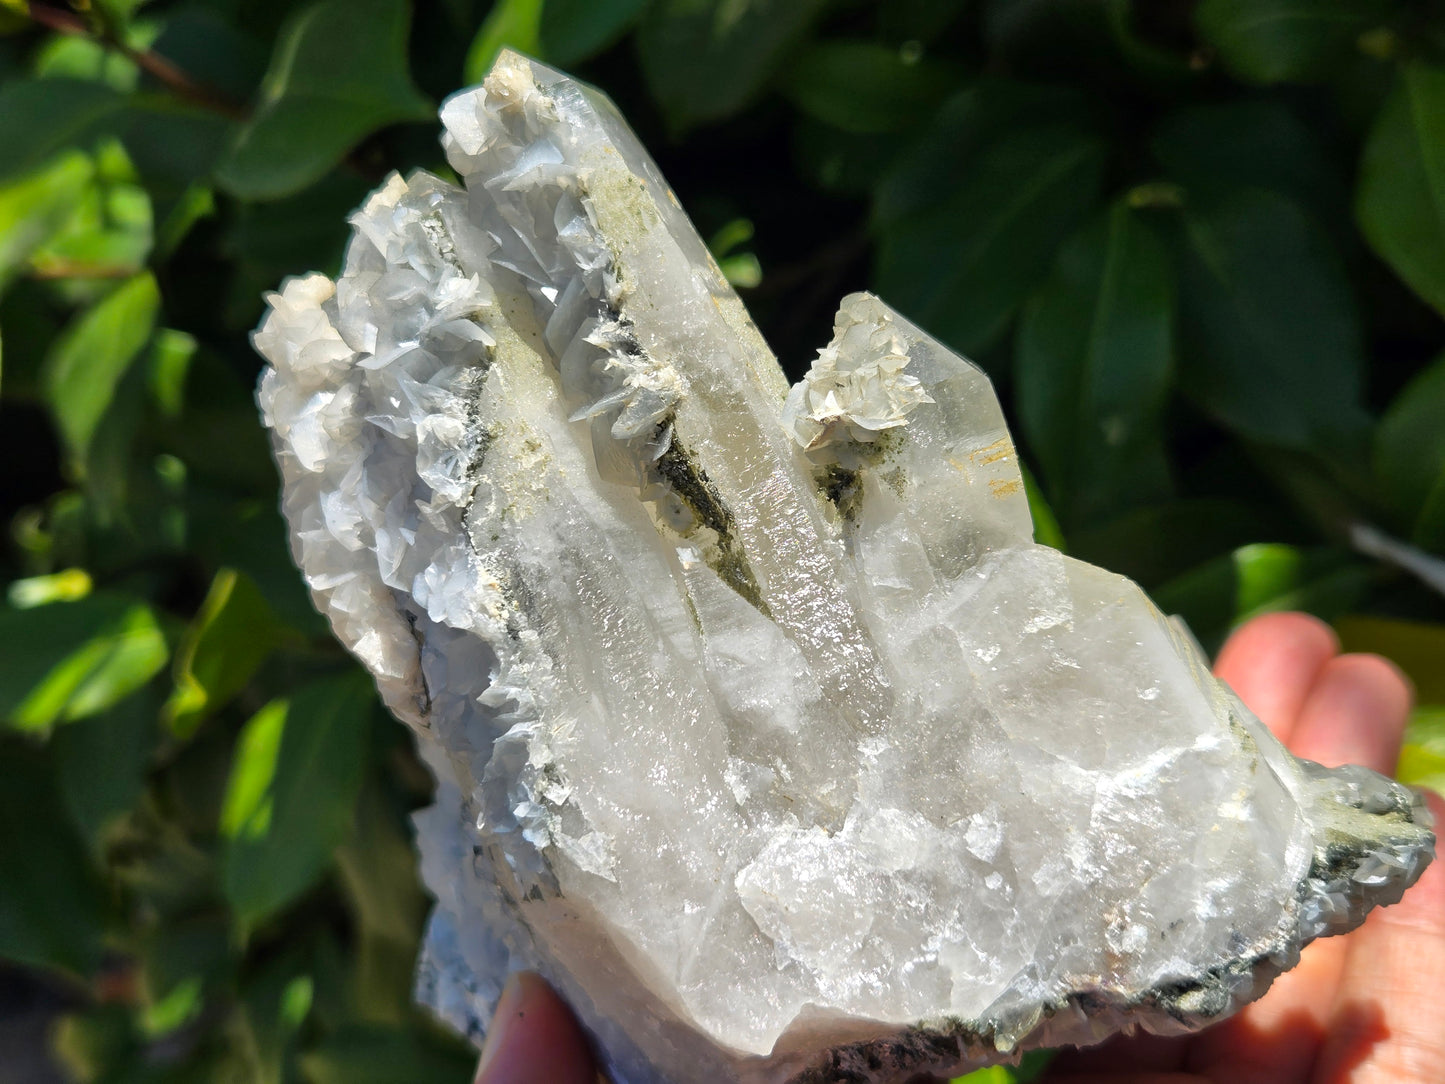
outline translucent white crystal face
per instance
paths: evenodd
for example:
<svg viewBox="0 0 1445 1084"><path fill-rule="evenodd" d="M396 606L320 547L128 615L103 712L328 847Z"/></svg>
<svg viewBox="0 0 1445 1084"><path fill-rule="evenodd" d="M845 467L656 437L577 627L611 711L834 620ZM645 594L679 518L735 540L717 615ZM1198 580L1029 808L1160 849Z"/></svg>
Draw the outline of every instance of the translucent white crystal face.
<svg viewBox="0 0 1445 1084"><path fill-rule="evenodd" d="M869 295L845 298L832 342L793 392L646 155L604 99L554 72L507 53L484 85L444 106L448 158L467 186L393 176L356 215L343 276L289 280L254 340L270 363L258 396L275 440L298 563L339 636L374 673L392 711L411 724L438 779L438 803L419 818L426 881L438 898L421 977L423 996L458 1027L476 1035L508 969L538 966L578 1005L620 1079L782 1079L873 1040L877 1080L950 1069L1023 1040L1090 1040L1133 1017L1160 1031L1222 1014L1292 960L1300 943L1402 890L1424 863L1430 840L1408 795L1369 773L1330 777L1297 764L1209 673L1196 648L1128 581L1035 544L1013 447L987 377Z"/></svg>

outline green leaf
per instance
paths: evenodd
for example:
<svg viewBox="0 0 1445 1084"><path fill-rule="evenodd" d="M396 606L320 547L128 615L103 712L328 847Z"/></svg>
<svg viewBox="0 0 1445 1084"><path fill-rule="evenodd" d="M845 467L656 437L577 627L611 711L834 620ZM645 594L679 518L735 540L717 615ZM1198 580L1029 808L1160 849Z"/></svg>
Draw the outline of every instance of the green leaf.
<svg viewBox="0 0 1445 1084"><path fill-rule="evenodd" d="M1327 79L1350 53L1361 34L1379 24L1394 8L1388 0L1203 0L1195 10L1195 23L1203 39L1215 49L1223 66L1236 77L1250 83L1308 82Z"/></svg>
<svg viewBox="0 0 1445 1084"><path fill-rule="evenodd" d="M1440 666L1445 657L1445 626L1421 622L1352 615L1336 620L1335 626L1343 651L1379 654L1391 659L1405 672L1415 686L1416 698L1420 703L1445 705L1445 667Z"/></svg>
<svg viewBox="0 0 1445 1084"><path fill-rule="evenodd" d="M62 155L34 174L0 186L0 291L36 250L63 229L76 213L76 208L93 177L93 166L88 156L74 150Z"/></svg>
<svg viewBox="0 0 1445 1084"><path fill-rule="evenodd" d="M486 77L498 55L506 47L528 55L536 55L539 51L539 32L543 9L543 0L497 0L479 29L469 49L464 68L464 78L467 84L478 84Z"/></svg>
<svg viewBox="0 0 1445 1084"><path fill-rule="evenodd" d="M1230 552L1261 537L1280 537L1287 532L1276 509L1217 498L1185 498L1131 510L1102 523L1079 528L1070 532L1071 554L1131 578L1149 590L1223 553Z"/></svg>
<svg viewBox="0 0 1445 1084"><path fill-rule="evenodd" d="M1047 500L1032 471L1020 461L1020 468L1033 525L1034 541L1039 544L1046 545L1064 552L1068 552L1066 541L1056 515Z"/></svg>
<svg viewBox="0 0 1445 1084"><path fill-rule="evenodd" d="M1400 781L1412 786L1427 788L1445 795L1445 754L1411 742L1406 742L1402 747L1395 774Z"/></svg>
<svg viewBox="0 0 1445 1084"><path fill-rule="evenodd" d="M1383 499L1409 532L1411 541L1422 547L1445 553L1445 355L1439 357L1406 386L1387 410L1375 433L1374 472Z"/></svg>
<svg viewBox="0 0 1445 1084"><path fill-rule="evenodd" d="M649 0L546 0L542 10L540 29L541 52L548 61L565 67L586 59L612 45L635 23L647 5Z"/></svg>
<svg viewBox="0 0 1445 1084"><path fill-rule="evenodd" d="M308 888L330 863L332 852L350 827L365 762L368 715L374 708L375 696L366 679L350 674L344 677L317 681L299 688L289 699L272 702L253 717L241 735L223 808L220 830L227 843L223 856L223 888L243 928L252 928Z"/></svg>
<svg viewBox="0 0 1445 1084"><path fill-rule="evenodd" d="M874 197L873 218L882 227L934 207L976 168L986 148L1014 131L1058 124L1087 130L1091 124L1088 102L1078 93L1068 88L1038 86L986 76L944 102L926 128L882 180Z"/></svg>
<svg viewBox="0 0 1445 1084"><path fill-rule="evenodd" d="M110 87L96 82L57 78L49 79L11 80L0 87L0 146L6 149L0 163L0 182L10 181L40 166L60 151L89 142L124 108L125 98Z"/></svg>
<svg viewBox="0 0 1445 1084"><path fill-rule="evenodd" d="M408 73L406 51L408 7L404 0L319 0L305 6L289 19L277 40L254 119L241 132L236 145L217 171L221 184L235 195L250 199L271 199L297 192L325 174L367 135L390 124L433 119L434 108L415 88Z"/></svg>
<svg viewBox="0 0 1445 1084"><path fill-rule="evenodd" d="M146 273L133 277L71 323L53 345L45 361L42 379L45 397L73 463L83 470L96 432L124 376L149 339L159 309L160 295L153 275Z"/></svg>
<svg viewBox="0 0 1445 1084"><path fill-rule="evenodd" d="M919 125L930 116L944 96L957 86L957 68L909 52L868 41L825 41L804 49L789 66L783 89L802 112L845 132L872 133L895 131Z"/></svg>
<svg viewBox="0 0 1445 1084"><path fill-rule="evenodd" d="M932 204L881 227L874 279L876 291L929 331L965 353L981 351L997 339L1016 310L1047 271L1059 244L1079 225L1099 197L1105 150L1095 137L1071 127L1045 126L1016 130L985 146L972 166L935 194Z"/></svg>
<svg viewBox="0 0 1445 1084"><path fill-rule="evenodd" d="M1291 199L1312 212L1320 224L1330 227L1347 220L1349 203L1345 165L1329 154L1318 130L1282 101L1254 98L1220 104L1192 105L1164 116L1149 146L1169 178L1185 187L1187 199L1217 198L1241 187L1265 188Z"/></svg>
<svg viewBox="0 0 1445 1084"><path fill-rule="evenodd" d="M93 853L103 853L106 830L119 816L131 810L141 796L157 735L157 703L151 695L129 697L104 712L57 729L50 739L62 802L81 835L89 842Z"/></svg>
<svg viewBox="0 0 1445 1084"><path fill-rule="evenodd" d="M314 1084L398 1084L403 1081L426 1081L441 1084L465 1084L475 1074L475 1052L458 1044L444 1047L423 1042L411 1033L395 1029L357 1027L353 1025L324 1039L308 1050L300 1059L304 1078Z"/></svg>
<svg viewBox="0 0 1445 1084"><path fill-rule="evenodd" d="M1445 314L1445 69L1417 63L1404 67L1366 142L1360 168L1356 215L1362 232L1378 254L1420 297Z"/></svg>
<svg viewBox="0 0 1445 1084"><path fill-rule="evenodd" d="M150 251L153 239L151 199L140 184L130 159L118 142L106 139L94 155L95 172L64 227L33 252L30 261L36 273L50 278L131 275L139 273Z"/></svg>
<svg viewBox="0 0 1445 1084"><path fill-rule="evenodd" d="M1224 199L1188 206L1177 237L1182 334L1180 384L1208 412L1241 435L1270 444L1353 453L1352 442L1362 439L1367 420L1360 402L1364 358L1353 293L1330 240L1290 200L1262 190L1241 190Z"/></svg>
<svg viewBox="0 0 1445 1084"><path fill-rule="evenodd" d="M0 745L0 885L0 957L39 967L58 967L85 978L100 965L105 927L104 890L91 872L88 853L71 827L42 750L11 739ZM7 636L3 641L8 647L16 642Z"/></svg>
<svg viewBox="0 0 1445 1084"><path fill-rule="evenodd" d="M188 737L203 721L239 693L282 638L283 631L272 610L250 578L229 567L218 572L207 595L176 653L175 688L164 708L164 718L170 729L180 737Z"/></svg>
<svg viewBox="0 0 1445 1084"><path fill-rule="evenodd" d="M165 665L170 652L156 616L145 604L119 595L97 593L75 602L59 602L26 610L0 608L0 642L6 643L6 660L0 680L0 715L17 729L41 732L60 722L67 722L100 713L142 687Z"/></svg>
<svg viewBox="0 0 1445 1084"><path fill-rule="evenodd" d="M1172 272L1166 248L1138 213L1119 203L1092 222L1061 250L1051 277L1023 313L1016 352L1016 394L1023 431L1043 467L1055 507L1068 524L1091 520L1167 496L1170 485L1161 419L1171 375L1174 308Z"/></svg>
<svg viewBox="0 0 1445 1084"><path fill-rule="evenodd" d="M819 15L827 0L753 0L747 4L728 0L658 0L639 29L638 45L642 71L653 97L674 126L680 129L732 115L751 102L778 68L788 49Z"/></svg>
<svg viewBox="0 0 1445 1084"><path fill-rule="evenodd" d="M1152 595L1162 611L1182 615L1203 645L1211 652L1219 646L1229 629L1261 613L1283 610L1305 610L1330 621L1357 606L1380 576L1379 569L1359 561L1354 555L1327 549L1306 550L1283 544L1260 543L1241 547L1232 553L1212 560L1158 588Z"/></svg>

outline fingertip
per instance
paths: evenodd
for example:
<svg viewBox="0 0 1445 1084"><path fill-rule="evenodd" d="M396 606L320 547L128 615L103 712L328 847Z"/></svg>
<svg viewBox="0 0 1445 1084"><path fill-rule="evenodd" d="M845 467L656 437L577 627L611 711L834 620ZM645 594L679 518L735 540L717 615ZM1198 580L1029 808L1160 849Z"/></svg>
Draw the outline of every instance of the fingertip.
<svg viewBox="0 0 1445 1084"><path fill-rule="evenodd" d="M597 1071L588 1040L570 1009L546 981L536 974L524 972L512 975L502 993L488 1031L475 1078L475 1084L595 1084Z"/></svg>
<svg viewBox="0 0 1445 1084"><path fill-rule="evenodd" d="M1321 669L1302 709L1290 742L1291 750L1297 755L1331 767L1347 763L1359 764L1388 775L1394 772L1413 698L1412 686L1397 665L1379 655L1349 654L1330 659Z"/></svg>
<svg viewBox="0 0 1445 1084"><path fill-rule="evenodd" d="M1311 688L1322 668L1339 653L1339 640L1329 625L1311 615L1293 612L1264 614L1247 622L1234 631L1220 651L1214 672L1231 686L1240 697L1283 742L1289 740Z"/></svg>

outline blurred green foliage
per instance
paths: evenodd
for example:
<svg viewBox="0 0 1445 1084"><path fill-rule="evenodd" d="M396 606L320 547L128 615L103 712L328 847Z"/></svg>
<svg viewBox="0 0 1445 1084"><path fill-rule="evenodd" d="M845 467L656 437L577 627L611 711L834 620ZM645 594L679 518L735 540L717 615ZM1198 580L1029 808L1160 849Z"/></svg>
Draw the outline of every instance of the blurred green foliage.
<svg viewBox="0 0 1445 1084"><path fill-rule="evenodd" d="M1244 616L1294 606L1335 621L1347 648L1386 652L1413 674L1422 700L1400 768L1411 779L1445 786L1445 560L1445 9L1424 0L1164 0L417 0L0 1L0 430L6 472L0 633L0 956L60 978L67 1008L54 1042L67 1071L85 1082L466 1081L471 1055L409 1004L411 970L424 912L407 816L430 791L408 741L313 613L288 558L270 459L250 394L260 365L246 343L266 290L289 274L338 268L349 212L389 169L444 168L433 109L509 44L573 69L611 93L634 123L795 376L826 337L836 299L867 286L989 369L1017 426L1042 540L1135 577L1212 647Z"/></svg>

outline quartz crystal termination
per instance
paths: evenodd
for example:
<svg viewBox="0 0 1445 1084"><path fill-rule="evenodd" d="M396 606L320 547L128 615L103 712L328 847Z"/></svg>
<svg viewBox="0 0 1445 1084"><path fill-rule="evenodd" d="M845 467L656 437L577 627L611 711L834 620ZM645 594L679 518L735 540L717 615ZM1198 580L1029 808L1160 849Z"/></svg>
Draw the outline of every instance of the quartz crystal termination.
<svg viewBox="0 0 1445 1084"><path fill-rule="evenodd" d="M1258 995L1311 938L1352 929L1372 906L1395 902L1434 854L1427 816L1417 796L1370 771L1297 762L1211 673L1197 646L1129 581L1036 544L1013 447L987 377L868 294L844 299L832 341L793 390L635 136L598 92L508 52L483 84L444 104L445 151L464 188L423 173L389 179L357 213L342 275L293 278L275 295L254 344L269 361L258 395L280 466L295 558L337 635L373 673L389 708L412 728L437 781L436 804L417 817L425 881L436 898L419 971L418 996L463 1033L478 1040L509 970L539 969L577 1008L616 1081L900 1081L1005 1059L1030 1046L1094 1042L1123 1027L1170 1033L1205 1025Z"/></svg>

